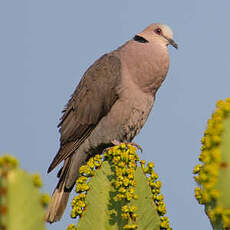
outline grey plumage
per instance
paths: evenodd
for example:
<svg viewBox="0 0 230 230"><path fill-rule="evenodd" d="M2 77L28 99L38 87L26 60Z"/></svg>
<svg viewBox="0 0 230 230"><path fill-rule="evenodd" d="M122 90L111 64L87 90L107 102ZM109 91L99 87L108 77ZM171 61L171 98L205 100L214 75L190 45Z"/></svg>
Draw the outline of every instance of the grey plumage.
<svg viewBox="0 0 230 230"><path fill-rule="evenodd" d="M103 149L112 145L112 141L125 142L130 142L137 135L144 124L150 112L154 102L156 92L165 78L169 65L169 61L167 47L169 43L176 47L175 43L172 39L172 32L168 26L160 24L152 24L132 39L116 50L104 55L99 59L86 71L84 75L65 108L59 125L61 137L60 140L60 149L49 167L48 172L52 171L58 164L64 160L64 165L58 173L59 181L54 191L46 216L46 220L51 223L60 219L66 206L70 191L71 191L78 176L78 169L89 158L89 154L96 152L101 152Z"/></svg>

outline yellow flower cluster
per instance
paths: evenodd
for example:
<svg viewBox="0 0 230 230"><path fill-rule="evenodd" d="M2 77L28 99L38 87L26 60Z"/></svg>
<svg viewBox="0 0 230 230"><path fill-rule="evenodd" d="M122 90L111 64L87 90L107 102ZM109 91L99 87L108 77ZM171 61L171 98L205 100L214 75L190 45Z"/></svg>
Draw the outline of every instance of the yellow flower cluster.
<svg viewBox="0 0 230 230"><path fill-rule="evenodd" d="M74 197L71 204L72 205L72 209L71 216L72 218L76 218L77 216L81 216L85 207L86 207L86 203L85 200L86 194L82 193L78 194L80 195Z"/></svg>
<svg viewBox="0 0 230 230"><path fill-rule="evenodd" d="M131 222L133 221L132 220L136 221L137 215L135 212L137 210L136 206L132 205L131 206L125 205L123 207L122 205L122 210L121 210L122 212L121 217L126 220L128 221L131 220ZM125 229L135 229L137 228L137 224L136 223L130 223L131 224L127 224L122 228Z"/></svg>
<svg viewBox="0 0 230 230"><path fill-rule="evenodd" d="M47 207L48 203L49 205L50 199L50 195L46 193L43 193L41 196L41 202L43 207Z"/></svg>
<svg viewBox="0 0 230 230"><path fill-rule="evenodd" d="M218 183L220 171L220 168L227 163L223 161L221 152L222 136L224 131L223 121L230 117L230 98L227 98L225 101L221 100L217 101L216 105L216 109L212 115L211 119L208 120L206 129L203 136L201 140L202 145L201 149L201 153L199 159L202 163L194 167L193 173L197 175L193 176L195 180L200 186L195 188L195 196L200 204L205 204L207 213L212 223L221 220L225 226L230 226L230 210L222 208L218 205L218 199L220 196L221 191L217 190L216 185Z"/></svg>
<svg viewBox="0 0 230 230"><path fill-rule="evenodd" d="M218 223L221 218L224 228L224 229L228 230L230 226L230 209L225 209L222 207L218 206L213 209L211 209L208 211L208 215L212 223Z"/></svg>
<svg viewBox="0 0 230 230"><path fill-rule="evenodd" d="M66 230L77 230L77 229L74 224L70 224L67 228Z"/></svg>
<svg viewBox="0 0 230 230"><path fill-rule="evenodd" d="M153 193L152 199L153 197L153 202L156 204L158 213L161 216L161 220L160 229L164 229L169 230L171 229L169 224L169 220L168 217L164 216L166 213L166 206L163 200L164 198L162 194L161 193L161 181L157 180L158 178L158 176L153 169L154 167L154 163L150 162L145 167L145 161L141 160L140 162L142 169L145 174L147 179L148 179L149 185L151 189L152 195Z"/></svg>
<svg viewBox="0 0 230 230"><path fill-rule="evenodd" d="M169 222L169 218L165 216L164 216L160 218L161 221L160 228L163 229L171 230Z"/></svg>
<svg viewBox="0 0 230 230"><path fill-rule="evenodd" d="M122 228L125 229L136 229L137 228L137 224L127 224Z"/></svg>
<svg viewBox="0 0 230 230"><path fill-rule="evenodd" d="M17 167L18 166L18 162L16 158L10 155L6 154L7 155L2 155L4 156L0 157L0 168L4 168L2 167L12 169Z"/></svg>
<svg viewBox="0 0 230 230"><path fill-rule="evenodd" d="M121 209L122 213L121 214L122 219L126 220L128 222L123 227L123 229L136 229L137 227L136 221L137 215L135 212L137 208L134 205L130 206L129 203L132 199L138 199L137 195L135 194L134 187L137 185L134 179L134 175L139 159L138 155L136 153L136 148L129 144L122 144L109 149L104 154L105 160L111 161L112 168L115 174L115 178L113 182L113 185L117 193L116 198L117 201L125 202Z"/></svg>
<svg viewBox="0 0 230 230"><path fill-rule="evenodd" d="M87 163L87 164L80 167L79 172L80 176L79 177L76 181L76 192L79 194L73 198L72 205L71 217L74 218L79 217L77 216L81 217L86 206L86 199L85 201L87 191L89 190L89 186L88 184L89 178L93 176L95 174L95 170L102 165L102 156L100 155L94 155L96 156L90 158Z"/></svg>
<svg viewBox="0 0 230 230"><path fill-rule="evenodd" d="M37 173L36 173L32 175L32 178L34 186L38 188L42 187L43 183L42 185L42 181L40 175Z"/></svg>

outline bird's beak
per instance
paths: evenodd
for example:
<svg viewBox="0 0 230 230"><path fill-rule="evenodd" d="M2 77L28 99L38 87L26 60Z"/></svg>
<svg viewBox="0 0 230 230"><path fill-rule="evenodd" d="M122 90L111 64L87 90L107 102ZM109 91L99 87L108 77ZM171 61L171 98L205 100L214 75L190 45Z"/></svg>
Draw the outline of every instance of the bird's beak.
<svg viewBox="0 0 230 230"><path fill-rule="evenodd" d="M173 39L167 38L168 41L170 45L171 45L175 48L178 49L178 45L177 44Z"/></svg>

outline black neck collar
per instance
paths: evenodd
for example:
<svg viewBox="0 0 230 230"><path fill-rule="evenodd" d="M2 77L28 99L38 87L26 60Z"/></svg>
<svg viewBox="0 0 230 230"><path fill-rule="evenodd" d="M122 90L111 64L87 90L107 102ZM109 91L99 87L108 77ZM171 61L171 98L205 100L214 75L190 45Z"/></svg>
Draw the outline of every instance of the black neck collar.
<svg viewBox="0 0 230 230"><path fill-rule="evenodd" d="M149 41L144 38L144 37L137 35L135 35L133 39L135 41L142 43L148 43Z"/></svg>

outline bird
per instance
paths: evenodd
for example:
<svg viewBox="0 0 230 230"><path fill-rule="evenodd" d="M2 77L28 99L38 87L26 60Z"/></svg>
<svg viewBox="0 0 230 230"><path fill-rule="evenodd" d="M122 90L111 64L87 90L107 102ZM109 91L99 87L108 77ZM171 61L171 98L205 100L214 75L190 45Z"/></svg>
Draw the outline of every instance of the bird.
<svg viewBox="0 0 230 230"><path fill-rule="evenodd" d="M157 23L153 23L124 44L111 52L103 55L97 60L87 69L64 109L58 126L60 134L60 148L53 160L48 169L48 173L63 161L63 166L59 171L57 176L59 180L52 195L50 204L48 206L45 218L47 222L52 223L60 220L66 207L70 193L79 175L78 171L81 165L85 164L93 154L101 152L105 149L114 145L114 143L131 143L134 138L139 132L145 123L153 106L157 91L166 77L169 67L169 61L168 46L171 45L177 49L179 47L173 39L173 33L168 25Z"/></svg>

